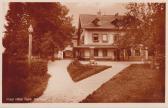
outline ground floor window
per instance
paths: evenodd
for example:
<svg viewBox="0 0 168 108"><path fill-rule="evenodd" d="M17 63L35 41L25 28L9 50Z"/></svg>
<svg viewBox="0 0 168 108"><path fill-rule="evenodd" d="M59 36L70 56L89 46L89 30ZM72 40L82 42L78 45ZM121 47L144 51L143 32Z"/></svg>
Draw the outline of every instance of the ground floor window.
<svg viewBox="0 0 168 108"><path fill-rule="evenodd" d="M94 56L98 56L98 49L94 49Z"/></svg>
<svg viewBox="0 0 168 108"><path fill-rule="evenodd" d="M135 56L140 56L140 51L141 50L137 49L135 51Z"/></svg>
<svg viewBox="0 0 168 108"><path fill-rule="evenodd" d="M131 56L131 50L129 48L127 51L128 56Z"/></svg>
<svg viewBox="0 0 168 108"><path fill-rule="evenodd" d="M107 49L103 49L103 55L104 57L107 56Z"/></svg>
<svg viewBox="0 0 168 108"><path fill-rule="evenodd" d="M154 50L150 49L148 51L148 55L150 56L154 56Z"/></svg>
<svg viewBox="0 0 168 108"><path fill-rule="evenodd" d="M73 52L68 50L63 52L63 57L66 58L72 58L73 56Z"/></svg>

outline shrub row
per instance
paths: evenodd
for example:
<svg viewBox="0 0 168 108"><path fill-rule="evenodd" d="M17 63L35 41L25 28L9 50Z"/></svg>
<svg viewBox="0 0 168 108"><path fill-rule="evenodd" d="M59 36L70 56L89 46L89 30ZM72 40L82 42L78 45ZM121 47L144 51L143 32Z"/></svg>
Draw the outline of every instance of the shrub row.
<svg viewBox="0 0 168 108"><path fill-rule="evenodd" d="M47 61L41 60L35 60L31 62L31 66L30 64L29 66L27 60L10 60L7 58L3 56L3 102L7 103L9 102L13 103L14 102L28 102L33 101L34 98L40 96L46 88L49 77L49 76L47 73ZM27 100L23 100L23 98L30 98ZM17 100L16 100L17 98L21 98Z"/></svg>
<svg viewBox="0 0 168 108"><path fill-rule="evenodd" d="M23 60L9 61L11 62L7 61L4 60L3 65L4 73L5 75L9 75L14 77L16 76L25 77L31 75L43 75L47 73L47 62L42 60L34 61L33 60L30 66L29 66L27 61Z"/></svg>

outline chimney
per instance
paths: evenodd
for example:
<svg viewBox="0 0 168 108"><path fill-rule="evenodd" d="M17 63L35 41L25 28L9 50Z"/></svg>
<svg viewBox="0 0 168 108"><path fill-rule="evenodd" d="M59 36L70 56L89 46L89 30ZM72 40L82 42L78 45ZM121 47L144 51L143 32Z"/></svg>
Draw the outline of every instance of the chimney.
<svg viewBox="0 0 168 108"><path fill-rule="evenodd" d="M96 18L92 21L93 24L97 26L101 26L101 12L100 9L97 13L97 14Z"/></svg>
<svg viewBox="0 0 168 108"><path fill-rule="evenodd" d="M101 10L99 9L98 13L97 11L97 16L98 18L101 17Z"/></svg>

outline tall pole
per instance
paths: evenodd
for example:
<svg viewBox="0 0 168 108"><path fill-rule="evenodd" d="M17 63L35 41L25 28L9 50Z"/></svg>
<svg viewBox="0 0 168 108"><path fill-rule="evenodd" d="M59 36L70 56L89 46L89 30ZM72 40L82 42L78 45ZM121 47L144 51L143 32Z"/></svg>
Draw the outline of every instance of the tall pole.
<svg viewBox="0 0 168 108"><path fill-rule="evenodd" d="M145 60L148 60L148 47L145 47Z"/></svg>
<svg viewBox="0 0 168 108"><path fill-rule="evenodd" d="M33 28L31 24L28 29L29 33L29 41L28 54L28 60L29 66L31 64L31 60L32 52L32 36Z"/></svg>
<svg viewBox="0 0 168 108"><path fill-rule="evenodd" d="M29 37L29 42L28 55L28 60L29 64L31 64L31 60L32 52L32 34L30 32Z"/></svg>
<svg viewBox="0 0 168 108"><path fill-rule="evenodd" d="M126 56L126 52L124 48L123 50L123 60L125 61Z"/></svg>

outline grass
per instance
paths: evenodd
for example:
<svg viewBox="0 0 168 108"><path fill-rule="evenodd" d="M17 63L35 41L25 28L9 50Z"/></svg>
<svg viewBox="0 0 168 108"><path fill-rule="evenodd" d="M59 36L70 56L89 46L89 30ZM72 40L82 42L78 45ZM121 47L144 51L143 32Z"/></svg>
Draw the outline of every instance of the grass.
<svg viewBox="0 0 168 108"><path fill-rule="evenodd" d="M90 76L98 73L101 72L106 69L110 68L112 66L98 65L83 64L82 64L79 62L75 63L71 63L68 67L67 69L73 81L76 82L84 79Z"/></svg>
<svg viewBox="0 0 168 108"><path fill-rule="evenodd" d="M92 94L82 101L84 103L90 103L94 102L95 103L102 103L121 102L165 102L165 76L164 71L157 70L153 70L149 68L150 66L146 64L134 64L129 67L125 69L115 76L110 80L104 84Z"/></svg>

